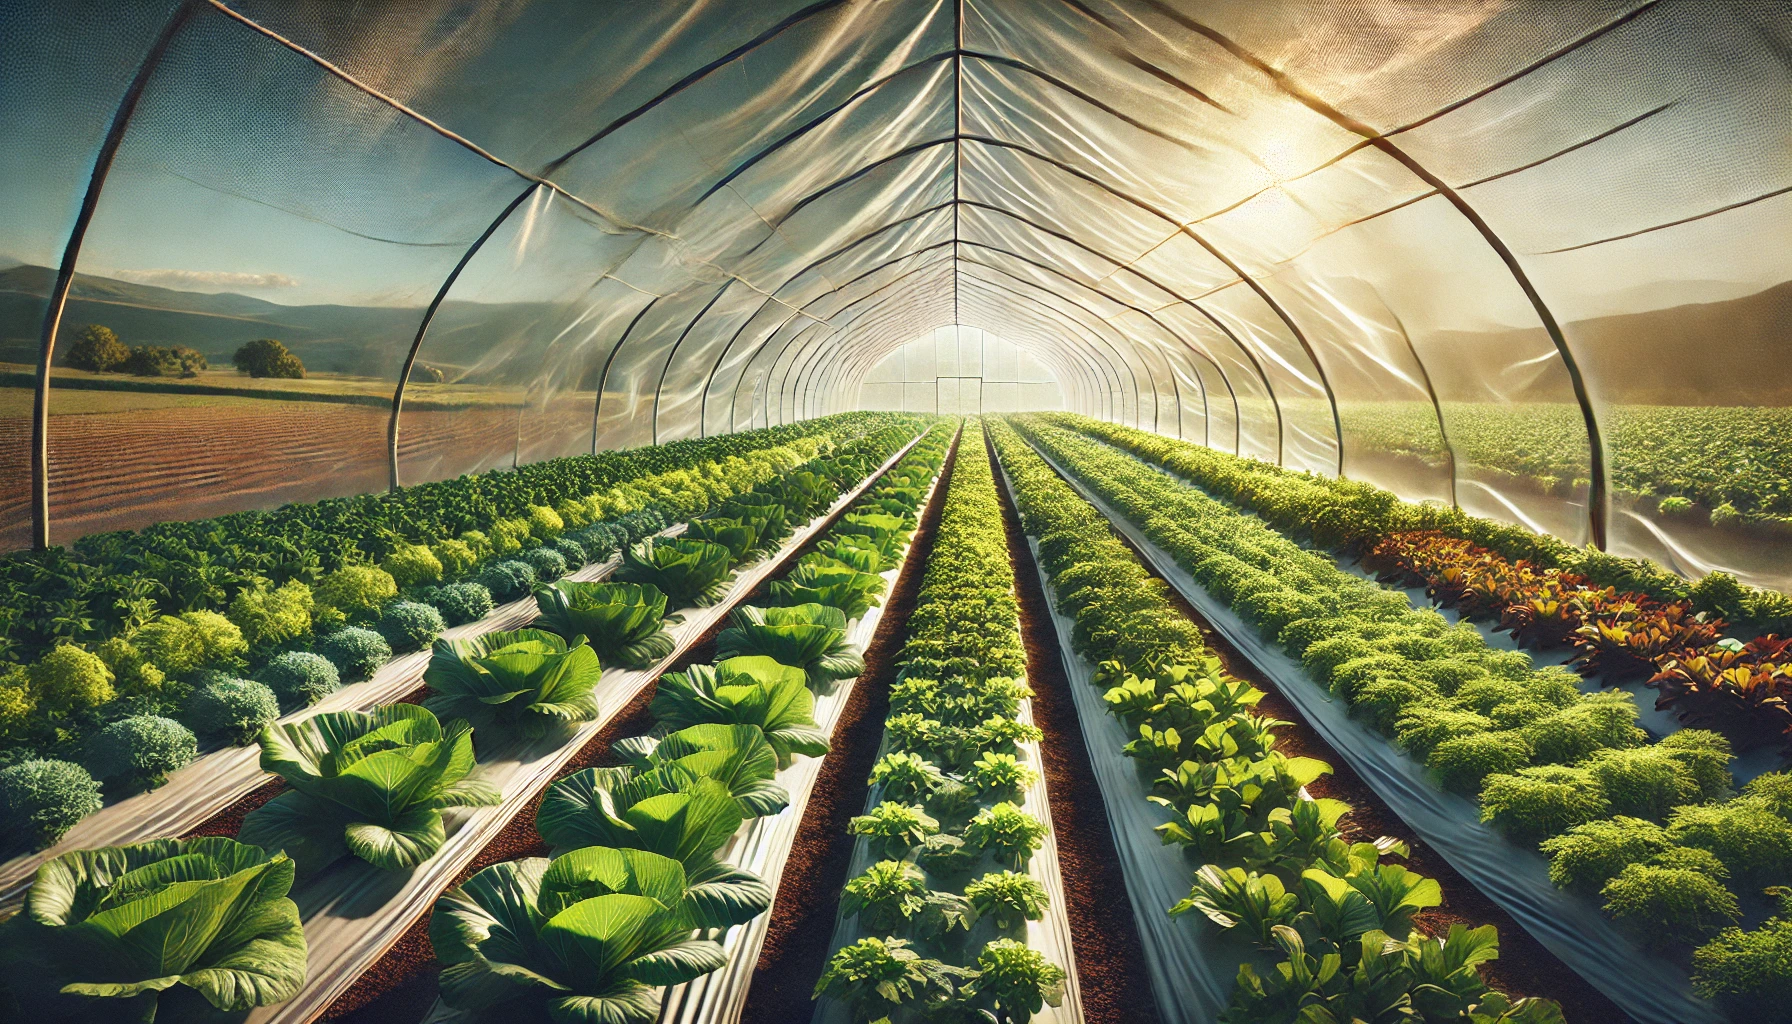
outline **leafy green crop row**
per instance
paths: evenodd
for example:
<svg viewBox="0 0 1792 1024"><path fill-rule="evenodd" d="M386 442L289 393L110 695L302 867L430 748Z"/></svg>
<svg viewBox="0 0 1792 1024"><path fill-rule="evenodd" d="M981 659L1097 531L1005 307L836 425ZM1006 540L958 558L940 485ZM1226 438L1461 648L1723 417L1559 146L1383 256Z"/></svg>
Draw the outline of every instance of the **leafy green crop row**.
<svg viewBox="0 0 1792 1024"><path fill-rule="evenodd" d="M197 754L193 732L222 743L245 743L280 713L308 706L344 682L368 677L396 652L426 647L448 626L478 619L494 607L664 527L668 521L710 511L713 523L753 523L754 542L775 542L789 529L783 521L755 520L745 502L793 501L807 514L830 499L828 473L869 472L864 455L816 459L763 493L752 492L838 441L854 446L855 434L822 432L768 447L753 446L779 438L770 432L682 450L715 457L610 485L554 508L531 505L526 516L495 520L487 531L394 549L381 564L350 563L315 579L251 579L221 611L144 612L145 621L127 625L90 649L73 641L60 641L30 666L0 667L0 765L0 797L13 838L50 842L99 804L99 789L82 764L104 781L108 797L158 783ZM732 560L732 552L691 538L627 551L626 580L639 558L670 555L702 564L665 569L684 578L698 571L704 587L716 586ZM856 436L882 452L912 435L917 419L883 416L835 424L876 429ZM678 607L694 596L666 586ZM720 519L725 511L747 519Z"/></svg>
<svg viewBox="0 0 1792 1024"><path fill-rule="evenodd" d="M1061 1002L1065 971L1023 942L1026 922L1042 918L1049 897L1025 867L1043 841L1046 825L1020 808L1021 793L1038 779L1035 770L1019 758L1017 743L1039 739L1038 730L1015 719L1021 701L1029 696L1006 542L988 461L976 445L971 425L947 483L939 525L890 697L884 751L869 779L879 802L850 826L878 859L844 888L841 913L856 917L863 938L835 952L814 991L847 1004L857 1021L873 1021L898 1012L936 1021L976 1019L1024 1023L1044 1006Z"/></svg>
<svg viewBox="0 0 1792 1024"><path fill-rule="evenodd" d="M1669 517L1701 513L1717 526L1736 521L1792 522L1792 449L1785 440L1792 428L1792 408L1614 405L1602 410L1601 421L1614 496L1648 502L1656 512ZM1444 403L1443 411L1460 471L1472 467L1529 479L1546 489L1562 493L1586 485L1590 463L1584 423L1578 406L1563 404ZM1346 403L1339 407L1347 437L1364 450L1396 452L1441 465L1444 451L1433 408L1426 403Z"/></svg>
<svg viewBox="0 0 1792 1024"><path fill-rule="evenodd" d="M307 950L297 907L287 896L296 876L313 877L338 859L353 856L385 870L407 870L434 856L445 841L444 808L498 804L500 794L478 777L474 729L465 719L440 720L436 713L475 712L482 730L540 735L555 724L595 719L599 660L578 627L635 613L593 611L599 603L561 589L539 595L549 629L488 634L471 643L438 643L428 677L437 694L424 705L390 704L368 713L324 713L260 730L261 766L282 776L289 789L247 815L237 839L166 840L60 856L40 867L23 912L0 925L0 950L32 969L0 979L0 1017L201 1020L285 1001L303 985ZM651 987L686 980L726 962L712 936L765 910L772 895L761 880L719 862L714 854L749 814L774 813L785 804L771 775L793 754L825 751L791 686L801 689L801 672L748 657L729 667L706 708L686 705L684 729L620 745L630 763L576 774L552 787L538 814L538 830L564 856L497 865L444 896L432 921L431 940L444 963L442 991L459 1005L536 1013L595 1024L651 1020L659 1007ZM808 518L913 436L902 423L891 423L733 501L758 510L758 524L783 523L785 500ZM663 594L642 584L619 604L664 609ZM751 544L734 561L760 557Z"/></svg>
<svg viewBox="0 0 1792 1024"><path fill-rule="evenodd" d="M1052 582L1059 610L1074 619L1073 646L1093 664L1109 710L1138 732L1127 748L1153 801L1169 813L1158 830L1165 843L1177 843L1197 865L1189 897L1168 910L1172 914L1199 912L1223 929L1242 928L1255 943L1286 958L1268 976L1243 963L1225 1020L1233 1024L1277 1024L1296 1020L1561 1021L1559 1008L1544 1000L1511 1000L1482 983L1476 966L1498 956L1496 929L1455 926L1440 940L1415 931L1413 915L1442 901L1439 885L1387 858L1407 853L1396 840L1349 843L1336 827L1349 805L1308 795L1304 786L1332 769L1322 761L1275 751L1277 729L1288 724L1253 713L1264 693L1228 675L1193 624L1171 603L1165 582L1150 575L1109 524L1006 425L996 421L988 428L1014 488L1023 528L1038 539L1041 565Z"/></svg>
<svg viewBox="0 0 1792 1024"><path fill-rule="evenodd" d="M1571 545L1553 537L1475 517L1438 505L1408 503L1370 484L1289 470L1151 433L1070 414L1046 414L1038 420L1096 438L1191 481L1215 495L1251 511L1291 537L1360 554L1391 534L1430 530L1471 541L1515 561L1522 559L1541 569L1558 569L1583 576L1599 586L1642 593L1660 600L1690 600L1696 610L1713 612L1745 634L1792 633L1792 595L1745 587L1726 574L1713 572L1694 585L1647 560L1625 558Z"/></svg>
<svg viewBox="0 0 1792 1024"><path fill-rule="evenodd" d="M1411 606L1409 598L1343 572L1330 558L1298 546L1266 524L1106 445L1026 416L1016 424L1032 443L1088 485L1264 636L1278 643L1362 717L1432 769L1440 785L1481 799L1482 818L1519 843L1544 848L1557 884L1603 897L1605 910L1647 944L1680 946L1701 941L1738 917L1736 897L1724 886L1728 880L1756 890L1792 881L1792 777L1763 775L1732 799L1728 742L1712 731L1682 730L1650 746L1628 693L1581 693L1572 674L1561 668L1535 669L1528 654L1490 650L1474 627ZM1730 927L1696 955L1695 988L1753 1019L1784 1019L1792 973L1777 959L1792 927L1776 917L1753 933Z"/></svg>

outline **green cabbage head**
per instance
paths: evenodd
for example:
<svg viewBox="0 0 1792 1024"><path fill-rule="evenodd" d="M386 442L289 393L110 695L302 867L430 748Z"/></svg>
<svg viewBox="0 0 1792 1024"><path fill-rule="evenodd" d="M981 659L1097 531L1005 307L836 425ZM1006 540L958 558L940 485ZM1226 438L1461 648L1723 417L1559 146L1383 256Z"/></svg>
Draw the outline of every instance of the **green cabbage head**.
<svg viewBox="0 0 1792 1024"><path fill-rule="evenodd" d="M279 775L293 788L247 815L238 838L271 849L283 849L303 872L311 873L350 853L381 869L402 871L433 857L447 838L441 810L452 807L497 805L502 796L488 784L468 777L475 765L471 726L459 719L442 728L435 715L420 705L392 704L368 712L324 712L291 724L272 723L262 730L260 766Z"/></svg>
<svg viewBox="0 0 1792 1024"><path fill-rule="evenodd" d="M297 906L287 895L294 881L294 862L286 856L219 836L184 841L165 839L135 845L71 852L40 866L22 912L0 926L0 947L18 1020L59 1020L71 1017L112 1021L173 1022L211 1020L216 1011L240 1012L281 1002L295 995L305 980L307 948Z"/></svg>
<svg viewBox="0 0 1792 1024"><path fill-rule="evenodd" d="M841 609L848 621L860 619L876 604L884 589L885 581L880 575L860 571L841 564L826 565L813 563L800 564L783 579L773 581L768 585L772 600L779 605L818 603Z"/></svg>
<svg viewBox="0 0 1792 1024"><path fill-rule="evenodd" d="M681 537L649 540L625 549L616 576L619 581L650 584L666 594L670 605L677 608L713 603L723 595L732 560L728 547L703 540Z"/></svg>
<svg viewBox="0 0 1792 1024"><path fill-rule="evenodd" d="M813 603L784 607L739 606L731 615L731 625L716 636L717 653L720 658L753 655L769 656L779 663L803 669L810 686L819 690L836 680L858 676L865 670L861 654L846 640L847 618L839 608Z"/></svg>
<svg viewBox="0 0 1792 1024"><path fill-rule="evenodd" d="M666 616L667 596L652 584L575 582L562 580L550 587L538 588L535 595L541 614L537 624L565 638L584 636L603 664L636 669L644 668L672 654L675 643L664 627L681 622L680 616Z"/></svg>
<svg viewBox="0 0 1792 1024"><path fill-rule="evenodd" d="M670 673L662 677L649 711L659 723L674 730L707 723L752 725L758 727L776 754L779 768L788 768L797 754L819 758L829 750L828 736L814 722L814 698L803 671L760 655L727 659L714 666L694 665L682 673Z"/></svg>
<svg viewBox="0 0 1792 1024"><path fill-rule="evenodd" d="M597 653L576 634L571 645L556 634L534 629L495 631L477 637L437 640L423 679L437 692L424 703L436 716L466 718L501 731L537 738L566 723L597 719L601 709L593 691L603 672Z"/></svg>
<svg viewBox="0 0 1792 1024"><path fill-rule="evenodd" d="M717 942L692 936L699 929L721 929L750 920L769 907L771 892L761 884L754 891L689 880L679 861L642 850L587 847L550 861L535 857L485 868L438 900L430 921L430 939L443 968L439 984L444 1003L464 1011L482 1011L485 1019L549 1019L560 1024L650 1024L660 1013L660 986L681 984L727 965L727 954Z"/></svg>

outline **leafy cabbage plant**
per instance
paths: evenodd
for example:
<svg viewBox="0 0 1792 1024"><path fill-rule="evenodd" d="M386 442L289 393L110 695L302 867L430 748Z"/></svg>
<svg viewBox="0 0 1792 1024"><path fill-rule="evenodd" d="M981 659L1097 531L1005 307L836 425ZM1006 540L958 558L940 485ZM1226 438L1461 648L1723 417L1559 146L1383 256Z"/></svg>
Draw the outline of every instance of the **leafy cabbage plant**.
<svg viewBox="0 0 1792 1024"><path fill-rule="evenodd" d="M437 640L423 679L437 692L424 703L438 717L459 717L532 737L544 736L553 726L596 719L601 711L593 691L603 672L597 654L577 635L571 645L556 634L534 629L491 632L478 637Z"/></svg>
<svg viewBox="0 0 1792 1024"><path fill-rule="evenodd" d="M690 521L685 536L721 545L728 549L731 559L737 561L743 558L747 552L755 546L760 536L759 524L752 520L719 516Z"/></svg>
<svg viewBox="0 0 1792 1024"><path fill-rule="evenodd" d="M444 728L428 708L394 703L367 713L349 711L318 714L295 723L269 725L262 732L260 767L281 776L292 788L246 816L238 836L242 841L287 852L302 872L311 873L350 853L383 870L411 869L434 855L447 838L441 810L452 807L497 805L502 796L488 784L468 776L475 765L471 726L458 719Z"/></svg>
<svg viewBox="0 0 1792 1024"><path fill-rule="evenodd" d="M664 627L682 622L680 615L666 616L667 596L654 585L629 583L592 583L561 581L552 586L538 589L535 596L540 612L539 625L565 638L583 636L602 662L637 669L644 668L672 654L675 643Z"/></svg>
<svg viewBox="0 0 1792 1024"><path fill-rule="evenodd" d="M836 680L858 676L865 670L861 654L846 640L847 620L841 609L814 603L782 607L739 606L731 615L731 626L718 634L716 641L718 656L725 659L740 656L768 656L781 664L802 668L811 687L822 689Z"/></svg>
<svg viewBox="0 0 1792 1024"><path fill-rule="evenodd" d="M731 563L728 547L707 541L680 537L650 540L623 550L623 562L616 572L617 580L653 585L666 595L671 606L680 608L713 603L723 594Z"/></svg>
<svg viewBox="0 0 1792 1024"><path fill-rule="evenodd" d="M67 853L40 866L23 910L0 927L0 944L18 1019L54 1020L81 1014L103 1020L173 1021L211 1019L213 1011L239 1012L284 1001L298 992L306 975L306 944L297 906L287 896L295 877L291 858L223 837L207 837L184 841L165 839L134 845Z"/></svg>
<svg viewBox="0 0 1792 1024"><path fill-rule="evenodd" d="M642 850L589 847L549 861L538 857L487 867L437 901L430 923L430 939L443 968L440 983L443 1001L459 1010L494 1011L493 1018L537 1019L541 1016L569 1024L646 1024L659 1016L660 996L655 987L683 983L725 966L728 957L717 941L692 935L699 929L721 929L750 920L769 906L771 893L763 884L750 894L711 883L691 882L678 860Z"/></svg>
<svg viewBox="0 0 1792 1024"><path fill-rule="evenodd" d="M637 773L681 771L723 783L749 816L776 814L788 804L788 792L773 780L777 770L777 756L761 730L752 725L711 723L691 726L658 739L651 735L633 737L617 742L612 748L612 754L624 758Z"/></svg>
<svg viewBox="0 0 1792 1024"><path fill-rule="evenodd" d="M779 605L822 604L840 609L848 621L862 617L876 604L884 589L885 581L881 576L841 565L801 564L783 579L772 581L769 586L771 599Z"/></svg>
<svg viewBox="0 0 1792 1024"><path fill-rule="evenodd" d="M713 666L695 665L680 673L669 673L661 678L649 712L663 725L675 730L702 724L752 725L758 727L776 754L779 768L787 768L798 754L819 758L829 750L828 736L814 722L814 696L807 687L805 672L763 656L729 658Z"/></svg>

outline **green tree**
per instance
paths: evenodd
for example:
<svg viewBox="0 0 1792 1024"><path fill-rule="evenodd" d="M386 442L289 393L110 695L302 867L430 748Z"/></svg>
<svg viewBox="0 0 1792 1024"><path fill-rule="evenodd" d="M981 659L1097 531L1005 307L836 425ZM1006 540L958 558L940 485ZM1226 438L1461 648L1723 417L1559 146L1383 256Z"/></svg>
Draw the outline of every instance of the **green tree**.
<svg viewBox="0 0 1792 1024"><path fill-rule="evenodd" d="M157 377L177 377L183 375L183 364L181 358L171 348L149 345L130 347L129 357L123 366L123 371L138 376Z"/></svg>
<svg viewBox="0 0 1792 1024"><path fill-rule="evenodd" d="M121 342L117 334L111 329L102 325L89 324L66 352L67 365L80 369L96 372L106 372L120 369L131 357L131 350Z"/></svg>
<svg viewBox="0 0 1792 1024"><path fill-rule="evenodd" d="M173 356L178 360L180 367L180 376L185 377L197 376L198 372L209 368L209 363L203 354L196 350L185 346L174 346L171 350Z"/></svg>
<svg viewBox="0 0 1792 1024"><path fill-rule="evenodd" d="M267 377L301 379L305 377L305 370L301 360L276 339L258 339L241 346L233 356L233 362L238 371L257 378Z"/></svg>

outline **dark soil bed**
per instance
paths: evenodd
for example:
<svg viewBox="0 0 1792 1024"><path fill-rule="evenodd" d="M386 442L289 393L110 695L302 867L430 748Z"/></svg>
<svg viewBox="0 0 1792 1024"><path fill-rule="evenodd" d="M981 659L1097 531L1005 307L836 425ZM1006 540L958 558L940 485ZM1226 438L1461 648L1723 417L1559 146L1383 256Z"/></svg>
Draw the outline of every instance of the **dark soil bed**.
<svg viewBox="0 0 1792 1024"><path fill-rule="evenodd" d="M1142 965L1143 949L1115 848L1101 790L1095 778L1071 694L1050 609L1012 499L998 467L995 472L1014 570L1035 722L1045 734L1041 752L1070 925L1084 1015L1088 1024L1126 1024L1162 1021Z"/></svg>
<svg viewBox="0 0 1792 1024"><path fill-rule="evenodd" d="M864 810L868 775L876 759L888 707L887 692L896 672L894 661L907 637L906 624L915 604L958 450L956 441L945 462L931 502L918 523L907 560L886 601L878 627L864 654L866 670L855 686L834 729L830 751L821 768L792 847L771 912L768 933L752 980L741 1024L786 1024L811 1017L813 988L832 952L831 940L853 849L853 838L847 832L848 820Z"/></svg>

